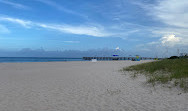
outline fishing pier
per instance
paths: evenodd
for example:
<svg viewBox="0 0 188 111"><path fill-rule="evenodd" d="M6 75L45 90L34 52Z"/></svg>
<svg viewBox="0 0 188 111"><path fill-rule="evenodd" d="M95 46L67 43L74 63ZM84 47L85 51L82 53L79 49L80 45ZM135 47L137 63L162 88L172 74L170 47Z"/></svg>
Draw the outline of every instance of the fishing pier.
<svg viewBox="0 0 188 111"><path fill-rule="evenodd" d="M95 59L103 61L104 59L104 61L113 60L133 60L137 58L135 57L83 57L83 60L90 60ZM139 57L140 60L153 60L156 58L143 57Z"/></svg>

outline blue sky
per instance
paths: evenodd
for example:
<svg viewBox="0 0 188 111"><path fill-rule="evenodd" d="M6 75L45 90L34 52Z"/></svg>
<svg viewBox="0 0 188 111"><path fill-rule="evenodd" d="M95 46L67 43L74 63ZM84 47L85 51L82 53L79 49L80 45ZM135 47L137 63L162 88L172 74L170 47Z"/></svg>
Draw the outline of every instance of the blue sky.
<svg viewBox="0 0 188 111"><path fill-rule="evenodd" d="M188 48L188 31L187 33L188 25L188 1L186 0L164 0L0 0L0 50L10 50L14 51L23 49L24 48L38 49L42 48L49 51L56 50L80 50L82 51L92 49L104 48L115 49L117 46L124 50L135 50L139 52L151 53L157 55L161 50L164 53L171 49L174 55L178 49L183 52L186 52Z"/></svg>

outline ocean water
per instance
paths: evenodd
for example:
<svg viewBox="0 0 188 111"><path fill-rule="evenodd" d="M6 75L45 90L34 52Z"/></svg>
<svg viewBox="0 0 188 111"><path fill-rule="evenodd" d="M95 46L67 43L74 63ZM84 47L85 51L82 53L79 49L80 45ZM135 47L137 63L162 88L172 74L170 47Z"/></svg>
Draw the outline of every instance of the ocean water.
<svg viewBox="0 0 188 111"><path fill-rule="evenodd" d="M85 61L81 58L66 58L52 57L0 57L0 63L4 63L17 62L54 62L69 61Z"/></svg>

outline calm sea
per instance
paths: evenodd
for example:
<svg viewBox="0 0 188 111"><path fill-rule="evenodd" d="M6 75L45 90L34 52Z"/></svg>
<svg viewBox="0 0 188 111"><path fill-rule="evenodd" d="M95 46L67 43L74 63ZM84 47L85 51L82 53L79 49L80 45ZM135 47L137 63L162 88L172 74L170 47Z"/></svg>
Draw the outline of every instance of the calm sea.
<svg viewBox="0 0 188 111"><path fill-rule="evenodd" d="M51 57L0 57L0 63L4 63L15 62L53 62L68 61L83 61L83 59L81 58L65 58Z"/></svg>

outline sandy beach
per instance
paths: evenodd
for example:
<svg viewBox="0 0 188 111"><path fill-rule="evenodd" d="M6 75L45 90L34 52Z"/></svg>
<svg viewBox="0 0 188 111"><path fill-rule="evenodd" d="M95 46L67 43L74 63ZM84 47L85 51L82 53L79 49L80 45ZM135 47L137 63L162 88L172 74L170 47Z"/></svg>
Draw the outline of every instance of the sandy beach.
<svg viewBox="0 0 188 111"><path fill-rule="evenodd" d="M155 88L151 87L150 85L144 84L146 80L145 77L138 77L137 79L133 79L129 76L128 71L125 75L124 73L117 71L124 67L150 61L100 61L95 63L89 62L79 61L81 62L56 62L22 63L0 63L0 111L188 111L188 94L184 93L179 90L175 88L167 88L159 86Z"/></svg>

